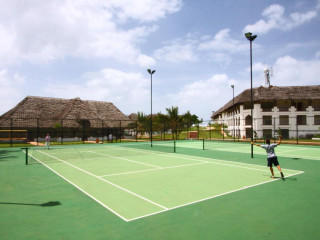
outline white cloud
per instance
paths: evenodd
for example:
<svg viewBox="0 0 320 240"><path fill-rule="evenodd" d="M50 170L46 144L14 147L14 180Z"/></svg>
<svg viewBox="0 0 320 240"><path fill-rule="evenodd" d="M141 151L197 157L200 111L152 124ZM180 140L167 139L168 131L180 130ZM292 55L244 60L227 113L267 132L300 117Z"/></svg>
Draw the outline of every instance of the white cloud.
<svg viewBox="0 0 320 240"><path fill-rule="evenodd" d="M316 6L314 10L302 13L298 12L292 13L287 16L285 14L285 8L278 4L273 4L268 7L263 11L262 15L265 19L258 20L257 22L251 25L247 25L243 30L243 32L253 32L259 34L264 34L268 32L273 29L290 30L296 27L306 23L310 21L315 18L318 14L318 9Z"/></svg>
<svg viewBox="0 0 320 240"><path fill-rule="evenodd" d="M140 66L145 67L150 67L155 65L156 64L156 60L154 58L141 54L140 56L139 54L137 61Z"/></svg>
<svg viewBox="0 0 320 240"><path fill-rule="evenodd" d="M270 84L277 85L286 86L319 85L319 80L318 76L320 76L320 60L316 60L304 61L298 60L290 56L286 56L284 57L278 58L273 67L274 73L274 78Z"/></svg>
<svg viewBox="0 0 320 240"><path fill-rule="evenodd" d="M121 21L125 21L129 18L135 19L144 22L154 21L164 17L167 14L173 13L179 11L182 6L182 0L134 0L136 1L130 0L109 0L106 4L112 11L117 18Z"/></svg>
<svg viewBox="0 0 320 240"><path fill-rule="evenodd" d="M178 63L186 61L195 61L197 60L197 56L195 55L194 48L195 48L193 44L191 43L181 43L177 41L175 41L175 42L160 49L157 49L154 54L155 58L167 61L167 62Z"/></svg>
<svg viewBox="0 0 320 240"><path fill-rule="evenodd" d="M247 47L247 44L244 44L243 41L239 41L234 39L230 36L230 29L225 29L221 30L216 34L212 40L206 40L199 44L199 50L212 50L220 52L231 52L244 51L245 47Z"/></svg>
<svg viewBox="0 0 320 240"><path fill-rule="evenodd" d="M110 1L96 0L88 1L84 0L70 1L72 0L58 1L51 0L45 1L27 1L14 0L10 1L2 1L0 12L0 64L6 65L20 61L27 61L39 63L44 63L69 56L86 58L95 57L105 57L115 59L122 62L134 64L141 53L136 44L142 40L149 34L156 30L156 26L142 25L144 23L162 18L171 13L178 11L182 5L180 0L168 1L170 0L134 0ZM131 19L136 20L136 22L130 22L130 28L125 28L124 23Z"/></svg>
<svg viewBox="0 0 320 240"><path fill-rule="evenodd" d="M73 98L79 96L83 99L105 101L114 103L120 110L127 114L137 111L141 106L145 104L145 99L150 97L150 81L146 74L144 77L141 73L129 72L125 72L115 69L104 69L98 72L89 72L84 74L83 77L84 81L81 83L73 84L69 83L65 84L50 84L46 86L44 92L48 95L55 97Z"/></svg>
<svg viewBox="0 0 320 240"><path fill-rule="evenodd" d="M22 89L25 83L25 77L17 73L13 74L13 75L8 72L8 70L4 69L0 71L0 84L1 88L0 101L0 113L3 113L9 110L14 107L17 103L17 102L21 101L22 95Z"/></svg>
<svg viewBox="0 0 320 240"><path fill-rule="evenodd" d="M169 44L160 49L157 49L154 54L155 58L163 60L174 63L178 63L188 61L197 61L204 56L218 62L229 63L231 60L230 54L233 54L238 52L242 52L247 50L247 44L241 41L234 39L230 36L230 29L221 29L213 38L207 35L203 36L198 36L198 34L194 34L188 33L185 39L178 39L174 40Z"/></svg>
<svg viewBox="0 0 320 240"><path fill-rule="evenodd" d="M177 94L173 95L171 94L165 97L177 104L176 105L181 107L181 112L185 112L189 110L194 114L201 116L205 116L205 120L209 120L213 110L217 110L221 107L226 103L226 99L232 99L232 90L231 85L237 85L237 81L229 78L226 74L216 74L206 80L202 80L194 82L183 87Z"/></svg>

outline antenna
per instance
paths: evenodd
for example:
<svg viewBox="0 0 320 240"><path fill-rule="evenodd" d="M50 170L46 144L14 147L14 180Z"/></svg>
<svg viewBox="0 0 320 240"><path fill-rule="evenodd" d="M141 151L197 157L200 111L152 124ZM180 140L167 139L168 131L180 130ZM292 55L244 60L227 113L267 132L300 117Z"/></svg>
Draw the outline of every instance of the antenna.
<svg viewBox="0 0 320 240"><path fill-rule="evenodd" d="M265 87L270 87L270 78L273 77L273 70L272 65L270 68L266 67L264 68L265 82Z"/></svg>

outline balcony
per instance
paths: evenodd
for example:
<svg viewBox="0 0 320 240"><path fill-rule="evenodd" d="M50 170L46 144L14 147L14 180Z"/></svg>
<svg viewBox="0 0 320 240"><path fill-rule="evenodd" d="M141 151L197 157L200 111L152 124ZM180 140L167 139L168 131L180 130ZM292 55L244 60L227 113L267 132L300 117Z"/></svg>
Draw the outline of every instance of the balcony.
<svg viewBox="0 0 320 240"><path fill-rule="evenodd" d="M289 112L290 107L278 107L280 113L281 112Z"/></svg>

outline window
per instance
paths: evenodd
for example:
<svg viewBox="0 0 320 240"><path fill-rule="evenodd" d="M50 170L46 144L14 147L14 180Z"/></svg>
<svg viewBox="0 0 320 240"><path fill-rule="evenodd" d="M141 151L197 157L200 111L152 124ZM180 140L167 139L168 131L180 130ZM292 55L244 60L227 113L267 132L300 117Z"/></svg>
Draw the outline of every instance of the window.
<svg viewBox="0 0 320 240"><path fill-rule="evenodd" d="M289 125L289 116L287 115L280 115L280 118L279 125Z"/></svg>
<svg viewBox="0 0 320 240"><path fill-rule="evenodd" d="M274 102L262 102L261 105L262 111L265 112L271 112L273 107L274 107Z"/></svg>
<svg viewBox="0 0 320 240"><path fill-rule="evenodd" d="M314 100L312 100L312 106L314 109L314 111L320 111L320 100L318 99Z"/></svg>
<svg viewBox="0 0 320 240"><path fill-rule="evenodd" d="M263 137L267 139L271 139L272 137L272 129L263 129Z"/></svg>
<svg viewBox="0 0 320 240"><path fill-rule="evenodd" d="M315 115L314 118L314 125L320 125L320 115Z"/></svg>
<svg viewBox="0 0 320 240"><path fill-rule="evenodd" d="M249 114L245 119L245 125L251 125L251 117Z"/></svg>
<svg viewBox="0 0 320 240"><path fill-rule="evenodd" d="M272 125L272 116L263 116L263 125Z"/></svg>
<svg viewBox="0 0 320 240"><path fill-rule="evenodd" d="M308 101L306 100L302 100L300 101L296 101L296 107L297 111L306 111L308 106Z"/></svg>
<svg viewBox="0 0 320 240"><path fill-rule="evenodd" d="M244 106L245 111L247 109L251 109L251 102L246 102L245 101Z"/></svg>
<svg viewBox="0 0 320 240"><path fill-rule="evenodd" d="M289 111L289 110L291 106L291 101L289 100L278 100L277 102L277 106L280 112Z"/></svg>
<svg viewBox="0 0 320 240"><path fill-rule="evenodd" d="M297 118L297 125L306 125L306 115L298 115Z"/></svg>

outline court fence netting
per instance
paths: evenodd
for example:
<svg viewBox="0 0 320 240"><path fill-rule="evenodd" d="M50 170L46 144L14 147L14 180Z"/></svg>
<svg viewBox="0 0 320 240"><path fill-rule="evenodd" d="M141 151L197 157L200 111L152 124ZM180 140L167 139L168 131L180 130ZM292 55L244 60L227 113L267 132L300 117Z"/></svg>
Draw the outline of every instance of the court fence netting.
<svg viewBox="0 0 320 240"><path fill-rule="evenodd" d="M202 121L196 124L191 122L177 120L163 121L154 117L152 120L152 133L150 119L142 121L134 120L111 120L89 119L50 119L28 118L11 118L8 125L0 125L0 147L28 146L33 145L40 146L44 144L46 135L50 133L52 145L59 145L97 143L128 142L182 140L191 139L198 140L203 139L225 141L232 141L243 142L251 140L251 118L240 119L240 118L230 119L226 121L218 120ZM278 118L266 117L253 119L253 137L255 141L264 141L267 137L276 140L280 134L283 140L295 144L302 144L309 143L320 144L320 116L304 116L300 115L296 117L282 116Z"/></svg>

